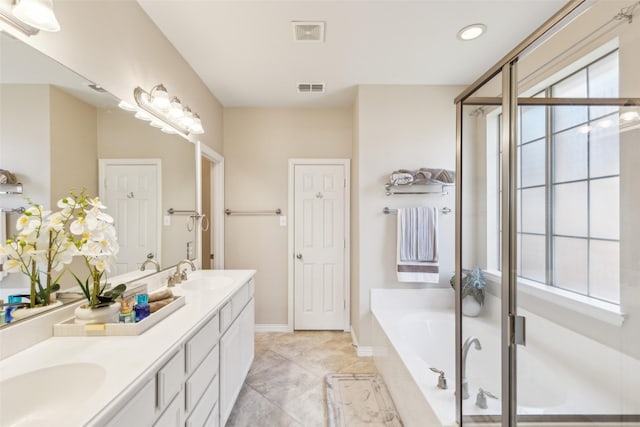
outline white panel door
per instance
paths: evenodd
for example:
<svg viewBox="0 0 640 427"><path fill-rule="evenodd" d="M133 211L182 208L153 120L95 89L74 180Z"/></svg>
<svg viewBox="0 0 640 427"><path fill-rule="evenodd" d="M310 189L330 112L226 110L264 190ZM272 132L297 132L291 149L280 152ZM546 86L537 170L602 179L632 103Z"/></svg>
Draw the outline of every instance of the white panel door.
<svg viewBox="0 0 640 427"><path fill-rule="evenodd" d="M345 256L345 165L299 165L294 166L294 318L294 329L303 330L343 330L345 321L344 269Z"/></svg>
<svg viewBox="0 0 640 427"><path fill-rule="evenodd" d="M159 244L161 238L158 234L159 214L158 186L159 164L119 164L108 161L103 166L102 174L103 178L101 196L102 201L107 207L106 212L113 217L118 238L120 249L116 261L116 268L111 274L121 274L138 269L147 257L159 258Z"/></svg>

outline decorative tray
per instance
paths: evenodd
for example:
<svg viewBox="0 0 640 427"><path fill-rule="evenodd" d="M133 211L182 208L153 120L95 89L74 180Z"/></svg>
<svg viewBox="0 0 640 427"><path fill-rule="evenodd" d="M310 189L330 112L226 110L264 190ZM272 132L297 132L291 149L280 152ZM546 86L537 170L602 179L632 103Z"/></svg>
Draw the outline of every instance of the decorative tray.
<svg viewBox="0 0 640 427"><path fill-rule="evenodd" d="M185 296L176 296L172 302L158 310L139 322L135 323L110 323L88 324L74 324L74 317L53 325L53 335L60 337L85 336L135 336L141 334L180 308L185 305Z"/></svg>

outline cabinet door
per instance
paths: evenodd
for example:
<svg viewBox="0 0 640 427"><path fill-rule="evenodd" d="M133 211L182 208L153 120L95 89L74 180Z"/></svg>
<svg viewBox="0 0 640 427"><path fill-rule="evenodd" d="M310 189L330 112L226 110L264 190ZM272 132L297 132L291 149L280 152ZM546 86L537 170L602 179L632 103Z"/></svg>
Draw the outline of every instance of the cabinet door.
<svg viewBox="0 0 640 427"><path fill-rule="evenodd" d="M254 355L254 299L252 298L238 317L231 325L220 341L220 425L225 425L252 363Z"/></svg>
<svg viewBox="0 0 640 427"><path fill-rule="evenodd" d="M160 416L154 425L154 427L181 427L184 423L184 410L183 412L184 393L181 391L173 400L168 406L164 413ZM128 422L121 425L130 425L131 420Z"/></svg>
<svg viewBox="0 0 640 427"><path fill-rule="evenodd" d="M242 376L242 360L240 357L242 350L240 319L236 319L227 330L220 341L220 409L221 425L225 425L244 380Z"/></svg>
<svg viewBox="0 0 640 427"><path fill-rule="evenodd" d="M242 347L239 356L242 359L241 372L242 381L243 383L254 359L254 338L255 330L254 299L252 298L246 306L239 319L240 321Z"/></svg>

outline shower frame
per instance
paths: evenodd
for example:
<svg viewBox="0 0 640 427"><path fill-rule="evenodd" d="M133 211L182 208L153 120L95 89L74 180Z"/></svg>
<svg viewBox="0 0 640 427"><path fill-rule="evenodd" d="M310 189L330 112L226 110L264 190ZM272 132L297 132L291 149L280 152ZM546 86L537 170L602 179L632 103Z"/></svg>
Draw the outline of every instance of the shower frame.
<svg viewBox="0 0 640 427"><path fill-rule="evenodd" d="M559 106L640 106L640 98L542 98L518 97L518 86L517 67L518 59L552 36L576 16L592 5L591 0L571 0L553 16L468 87L455 99L456 109L456 167L459 183L456 187L455 200L455 243L455 300L456 390L462 390L462 344L463 338L461 296L462 257L463 159L463 106L501 106L503 116L501 133L503 190L500 205L503 220L502 247L500 263L502 272L500 288L501 296L501 374L502 399L501 426L506 427L517 426L517 345L524 342L524 318L517 316L517 241L517 155L518 107L530 105ZM473 93L502 72L502 97L473 97ZM456 393L456 415L459 426L464 426L462 393Z"/></svg>

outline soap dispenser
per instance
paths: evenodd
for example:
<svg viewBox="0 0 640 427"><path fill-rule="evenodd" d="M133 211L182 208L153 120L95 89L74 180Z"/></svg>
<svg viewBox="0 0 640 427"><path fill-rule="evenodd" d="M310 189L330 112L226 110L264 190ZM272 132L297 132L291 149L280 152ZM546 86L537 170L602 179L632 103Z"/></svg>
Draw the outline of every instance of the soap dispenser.
<svg viewBox="0 0 640 427"><path fill-rule="evenodd" d="M142 320L150 315L150 307L148 303L148 294L138 294L137 297L137 303L134 308L135 314L135 321L138 322Z"/></svg>
<svg viewBox="0 0 640 427"><path fill-rule="evenodd" d="M121 311L119 315L119 323L135 323L136 319L133 304L133 300L129 301L123 300L121 304Z"/></svg>

